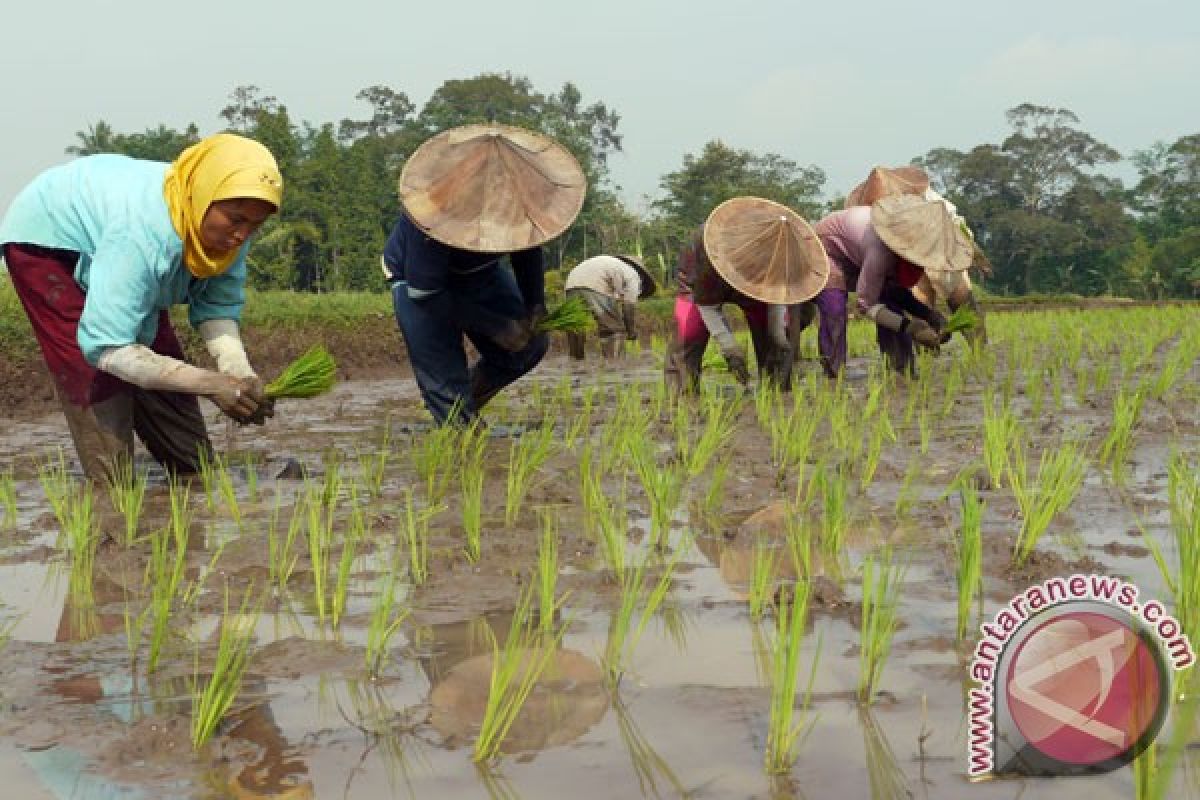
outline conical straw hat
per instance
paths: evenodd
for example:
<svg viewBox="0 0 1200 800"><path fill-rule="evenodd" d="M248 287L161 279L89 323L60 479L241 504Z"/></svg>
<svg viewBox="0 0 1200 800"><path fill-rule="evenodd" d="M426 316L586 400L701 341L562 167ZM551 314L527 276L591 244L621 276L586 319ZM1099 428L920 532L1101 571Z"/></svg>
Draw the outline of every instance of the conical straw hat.
<svg viewBox="0 0 1200 800"><path fill-rule="evenodd" d="M512 126L490 124L465 126L445 131L424 142L409 158L400 176L399 193L407 214L430 236L453 247L483 253L506 253L534 247L557 237L573 223L583 204L587 182L579 163L567 149L545 135Z"/></svg>
<svg viewBox="0 0 1200 800"><path fill-rule="evenodd" d="M941 200L930 201L910 195L896 195L878 200L872 207L871 220L875 232L892 251L909 262L928 270L962 271L970 266L974 256L974 244L949 213Z"/></svg>
<svg viewBox="0 0 1200 800"><path fill-rule="evenodd" d="M881 198L901 194L923 196L930 185L929 177L922 169L912 166L893 168L875 166L865 180L850 191L845 202L845 208L850 208L855 206L872 205Z"/></svg>
<svg viewBox="0 0 1200 800"><path fill-rule="evenodd" d="M657 290L657 284L654 278L636 256L628 255L618 255L617 258L632 267L639 275L641 283L639 298L644 299L655 294Z"/></svg>
<svg viewBox="0 0 1200 800"><path fill-rule="evenodd" d="M825 286L829 273L827 258L819 239L809 224L788 207L765 199L754 197L738 197L726 201L711 212L704 226L704 246L710 261L719 274L736 290L755 299L772 304L793 304L811 299Z"/></svg>

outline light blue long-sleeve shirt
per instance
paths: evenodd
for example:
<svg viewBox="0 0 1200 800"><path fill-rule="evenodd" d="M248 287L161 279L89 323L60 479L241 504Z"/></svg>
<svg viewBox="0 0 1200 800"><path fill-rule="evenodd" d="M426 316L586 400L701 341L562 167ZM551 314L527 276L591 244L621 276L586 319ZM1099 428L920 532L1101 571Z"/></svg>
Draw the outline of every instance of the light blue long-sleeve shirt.
<svg viewBox="0 0 1200 800"><path fill-rule="evenodd" d="M191 325L211 319L240 319L244 298L247 242L228 271L212 279L195 279L182 263L183 242L173 226L162 191L167 164L112 155L87 156L43 172L16 197L0 226L0 244L21 243L78 252L80 256L73 276L87 294L77 333L78 342L86 360L95 366L104 350L134 344L151 345L157 333L158 312L176 304L188 304Z"/></svg>

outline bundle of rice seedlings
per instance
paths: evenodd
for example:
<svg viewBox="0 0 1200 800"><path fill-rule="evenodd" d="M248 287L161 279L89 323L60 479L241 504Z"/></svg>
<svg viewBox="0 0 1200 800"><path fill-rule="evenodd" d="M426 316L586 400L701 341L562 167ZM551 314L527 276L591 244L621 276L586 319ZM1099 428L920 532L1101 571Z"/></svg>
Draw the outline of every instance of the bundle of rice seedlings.
<svg viewBox="0 0 1200 800"><path fill-rule="evenodd" d="M558 331L574 333L584 333L590 331L594 326L594 320L584 300L576 296L570 296L564 302L548 313L546 317L537 324L536 329L538 333L553 331Z"/></svg>
<svg viewBox="0 0 1200 800"><path fill-rule="evenodd" d="M942 330L942 334L951 334L959 332L966 332L976 327L978 323L978 317L971 309L966 306L960 306L949 317L945 326Z"/></svg>
<svg viewBox="0 0 1200 800"><path fill-rule="evenodd" d="M327 392L333 387L336 365L333 358L322 345L318 344L294 360L276 379L266 386L265 391L268 398L310 398Z"/></svg>

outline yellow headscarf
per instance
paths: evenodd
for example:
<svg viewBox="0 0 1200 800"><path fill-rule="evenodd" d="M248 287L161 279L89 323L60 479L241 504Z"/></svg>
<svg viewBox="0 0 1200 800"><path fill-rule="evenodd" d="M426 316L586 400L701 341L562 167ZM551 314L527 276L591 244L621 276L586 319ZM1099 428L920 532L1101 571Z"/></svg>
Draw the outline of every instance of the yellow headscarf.
<svg viewBox="0 0 1200 800"><path fill-rule="evenodd" d="M174 228L184 242L184 264L195 277L208 278L221 274L229 268L237 256L237 250L215 256L204 250L199 234L202 219L211 204L220 200L250 198L263 200L279 208L281 203L283 186L282 178L274 157L262 144L234 134L222 133L208 137L186 149L167 170L163 191Z"/></svg>

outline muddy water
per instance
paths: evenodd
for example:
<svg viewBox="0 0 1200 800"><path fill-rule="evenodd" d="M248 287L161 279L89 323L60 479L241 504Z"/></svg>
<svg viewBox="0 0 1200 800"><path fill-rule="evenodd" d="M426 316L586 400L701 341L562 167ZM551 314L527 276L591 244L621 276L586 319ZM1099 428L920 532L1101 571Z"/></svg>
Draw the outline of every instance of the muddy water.
<svg viewBox="0 0 1200 800"><path fill-rule="evenodd" d="M769 460L769 442L747 407L728 453L732 465L719 521L691 519L706 482L691 485L675 517L669 543L684 552L662 616L647 627L615 695L604 691L598 676L616 596L578 506L578 451L551 455L512 529L502 523L508 438L489 442L483 560L474 566L462 559L461 503L455 479L431 530L431 577L423 587L401 585L398 595L412 614L400 627L381 675L372 678L364 668L365 630L380 576L388 568L405 489L418 484L410 456L427 421L411 380L344 383L324 399L281 405L279 416L262 430L236 429L212 417L214 439L233 464L256 463L256 490L237 472L240 527L219 499L210 508L197 488L188 576L201 575L214 547L226 545L194 609L176 616L162 669L149 677L126 643L127 609L141 610L145 548L102 547L94 578L93 613L74 608L54 517L37 478L37 465L70 442L57 416L0 424L0 471L14 469L18 496L17 519L5 523L0 561L0 618L13 628L0 656L0 797L28 798L473 797L580 798L654 797L779 798L789 797L1086 798L1133 797L1130 769L1090 778L1006 780L971 785L965 778L965 647L954 643L955 591L950 543L958 511L940 497L953 476L979 456L977 425L968 414L935 430L914 491L919 505L901 520L892 509L920 435L900 422L905 397L891 399L898 441L885 447L875 482L852 495L846 563L814 567L816 595L802 664L820 654L813 687L812 727L788 780L770 780L762 770L769 704L762 650L769 626L750 621L745 601L754 535L745 518L781 499ZM316 622L306 556L301 556L288 593L272 593L255 625L253 661L233 711L209 745L194 753L189 740L191 680L210 663L223 586L263 585L267 574L266 531L277 503L284 521L304 482L272 477L293 459L317 482L338 461L349 483L359 471L357 457L379 450L387 430L391 455L378 497L366 501L374 541L356 556L345 621L336 633ZM1073 505L1042 545L1047 573L1014 578L996 561L984 569L988 616L1032 579L1080 565L1131 578L1149 595L1166 598L1162 582L1140 541L1139 522L1161 539L1167 526L1165 462L1172 447L1195 454L1200 437L1185 408L1147 403L1126 488L1118 492L1094 465ZM518 589L535 562L541 507L551 508L560 531L560 591L569 590L563 613L570 621L558 652L559 679L536 690L497 767L481 772L470 761L489 631L503 639ZM909 564L900 606L901 622L876 702L866 711L854 700L858 668L859 559L885 541ZM658 378L656 359L645 352L618 379L551 359L488 412L493 421L532 423L568 388L575 403L587 384L640 385L648 399ZM1010 494L986 489L985 535L994 540L993 555L1010 546L1017 510ZM1080 425L1102 437L1111 405L1079 406L1069 399L1040 428L1048 436ZM648 547L648 505L632 475L628 484L631 559ZM142 532L165 525L167 489L153 471ZM865 396L867 361L855 360L850 369L850 392ZM1199 796L1189 769L1170 797ZM981 387L968 383L957 405L977 409ZM601 396L592 434L612 412L612 394ZM111 512L101 514L106 530L119 526ZM667 427L650 428L666 447Z"/></svg>

